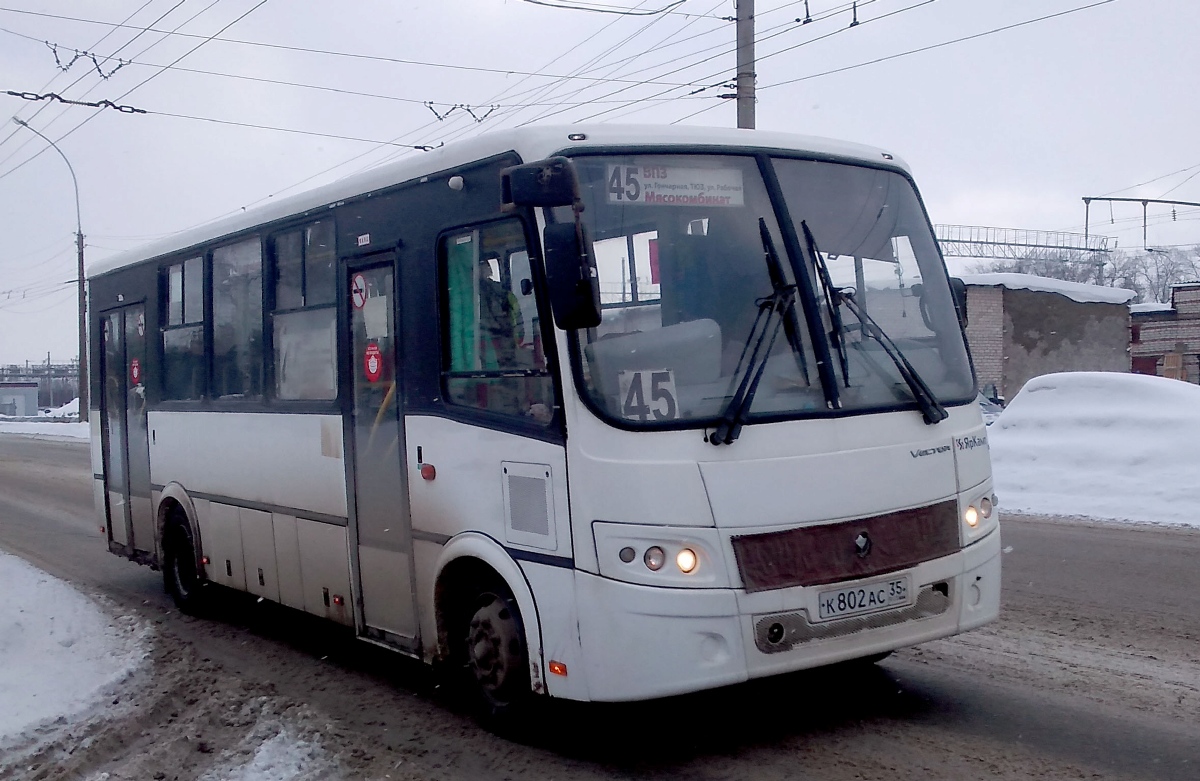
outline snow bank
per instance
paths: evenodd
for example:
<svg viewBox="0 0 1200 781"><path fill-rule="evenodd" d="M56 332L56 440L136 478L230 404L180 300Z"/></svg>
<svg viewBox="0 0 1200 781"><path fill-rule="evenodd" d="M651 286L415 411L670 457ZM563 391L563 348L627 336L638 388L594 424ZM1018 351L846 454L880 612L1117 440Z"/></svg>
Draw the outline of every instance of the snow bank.
<svg viewBox="0 0 1200 781"><path fill-rule="evenodd" d="M1030 380L989 430L996 489L1001 508L1016 511L1157 523L1182 524L1200 527L1196 488L1200 474L1200 387L1174 380L1135 374L1082 372L1050 374Z"/></svg>
<svg viewBox="0 0 1200 781"><path fill-rule="evenodd" d="M0 749L44 722L78 715L96 703L105 690L127 677L143 656L135 624L122 626L105 615L97 605L65 582L44 573L16 557L0 551L0 582L5 588L0 611Z"/></svg>
<svg viewBox="0 0 1200 781"><path fill-rule="evenodd" d="M47 416L56 418L65 417L78 417L79 413L79 400L78 397L60 407L51 410Z"/></svg>
<svg viewBox="0 0 1200 781"><path fill-rule="evenodd" d="M90 436L89 424L78 422L61 422L48 417L40 421L16 420L8 420L0 419L0 435L9 434L28 436L40 439L65 440L88 440Z"/></svg>
<svg viewBox="0 0 1200 781"><path fill-rule="evenodd" d="M1136 292L1131 290L1064 281L1030 274L1012 273L983 273L958 276L966 285L989 286L998 286L1010 289L1020 289L1061 294L1077 302L1086 303L1092 302L1122 304L1129 302L1136 296Z"/></svg>

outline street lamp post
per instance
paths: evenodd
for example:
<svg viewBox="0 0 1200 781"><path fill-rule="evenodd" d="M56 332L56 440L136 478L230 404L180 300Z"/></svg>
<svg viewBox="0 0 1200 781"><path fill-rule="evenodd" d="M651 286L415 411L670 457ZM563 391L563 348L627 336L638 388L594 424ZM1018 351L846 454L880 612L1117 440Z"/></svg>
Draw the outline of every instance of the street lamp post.
<svg viewBox="0 0 1200 781"><path fill-rule="evenodd" d="M88 381L86 300L84 262L84 237L82 233L79 191L76 175L67 157L53 141L21 119L14 117L14 122L36 134L48 143L62 158L70 171L74 186L77 223L76 240L77 256L78 346L79 419L84 422L88 421L89 405L89 386Z"/></svg>

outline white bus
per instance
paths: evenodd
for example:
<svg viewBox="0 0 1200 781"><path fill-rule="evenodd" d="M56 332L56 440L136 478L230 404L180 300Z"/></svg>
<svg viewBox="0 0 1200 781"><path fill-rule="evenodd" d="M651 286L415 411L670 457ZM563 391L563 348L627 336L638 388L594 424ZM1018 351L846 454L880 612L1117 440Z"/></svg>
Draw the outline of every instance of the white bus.
<svg viewBox="0 0 1200 781"><path fill-rule="evenodd" d="M963 330L961 289L952 285L908 169L888 151L762 131L594 126L505 131L417 155L95 265L90 276L94 491L111 552L163 570L167 588L182 610L195 610L216 583L345 624L364 640L460 671L486 714L512 717L541 695L585 701L628 701L667 696L891 651L977 627L998 616L1001 564L989 455Z"/></svg>

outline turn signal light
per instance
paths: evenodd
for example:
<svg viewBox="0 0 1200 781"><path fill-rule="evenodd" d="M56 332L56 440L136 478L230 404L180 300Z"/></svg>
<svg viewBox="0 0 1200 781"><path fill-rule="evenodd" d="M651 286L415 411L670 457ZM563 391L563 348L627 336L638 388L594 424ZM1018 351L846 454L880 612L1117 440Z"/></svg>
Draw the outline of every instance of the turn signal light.
<svg viewBox="0 0 1200 781"><path fill-rule="evenodd" d="M565 664L558 661L551 660L548 665L549 672L552 674L558 675L566 677L568 675L567 671L567 667Z"/></svg>

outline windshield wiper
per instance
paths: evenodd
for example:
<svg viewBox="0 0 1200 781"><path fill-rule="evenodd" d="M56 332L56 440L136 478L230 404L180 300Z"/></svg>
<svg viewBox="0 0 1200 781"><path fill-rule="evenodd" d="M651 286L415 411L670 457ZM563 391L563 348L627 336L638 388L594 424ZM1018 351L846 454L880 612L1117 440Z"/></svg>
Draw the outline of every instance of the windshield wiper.
<svg viewBox="0 0 1200 781"><path fill-rule="evenodd" d="M865 312L855 299L853 289L842 289L834 293L835 300L845 304L850 311L859 320L863 332L867 333L879 343L909 387L920 409L926 424L933 425L948 417L948 413L938 400L932 391L895 343L870 315Z"/></svg>
<svg viewBox="0 0 1200 781"><path fill-rule="evenodd" d="M787 284L764 218L759 218L760 232L773 289L772 295L757 301L758 311L733 374L734 379L741 378L736 391L727 405L713 434L708 437L713 445L730 444L738 438L743 425L745 413L749 409L767 365L767 361L781 327L785 330L800 370L807 385L808 375L794 309L796 286ZM776 313L780 314L772 328L772 315Z"/></svg>
<svg viewBox="0 0 1200 781"><path fill-rule="evenodd" d="M814 237L805 220L801 220L801 226L807 249L812 259L823 287L827 306L829 311L832 325L831 340L838 353L845 387L850 388L849 377L848 358L843 336L844 332L843 325L837 303L837 292L833 285L827 264L820 254Z"/></svg>

